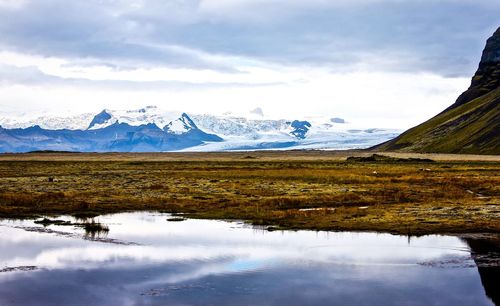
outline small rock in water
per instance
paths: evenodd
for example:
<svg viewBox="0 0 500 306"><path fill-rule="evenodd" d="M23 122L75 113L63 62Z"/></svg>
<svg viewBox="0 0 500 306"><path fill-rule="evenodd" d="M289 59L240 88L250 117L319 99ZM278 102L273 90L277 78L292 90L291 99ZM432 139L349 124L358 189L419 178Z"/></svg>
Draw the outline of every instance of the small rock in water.
<svg viewBox="0 0 500 306"><path fill-rule="evenodd" d="M170 217L172 218L167 218L167 221L172 222L178 222L185 221L186 219L182 217Z"/></svg>
<svg viewBox="0 0 500 306"><path fill-rule="evenodd" d="M34 221L35 224L50 225L71 225L71 223L70 221L58 220L51 220L46 218L42 218L44 219Z"/></svg>

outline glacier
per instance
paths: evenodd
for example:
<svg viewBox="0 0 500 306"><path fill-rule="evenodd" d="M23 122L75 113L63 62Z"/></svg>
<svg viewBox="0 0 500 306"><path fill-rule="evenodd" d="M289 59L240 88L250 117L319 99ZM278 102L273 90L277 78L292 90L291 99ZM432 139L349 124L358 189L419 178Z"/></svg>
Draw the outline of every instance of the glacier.
<svg viewBox="0 0 500 306"><path fill-rule="evenodd" d="M176 151L206 151L258 150L310 149L321 150L363 149L391 139L399 135L401 131L397 129L375 128L359 128L360 124L351 123L341 118L331 117L280 119L267 118L255 112L246 116L241 116L230 114L217 115L188 113L179 111L165 111L153 105L133 110L117 110L105 109L96 114L88 113L64 117L48 116L35 117L0 115L0 152L25 152L45 150L87 152L153 152Z"/></svg>

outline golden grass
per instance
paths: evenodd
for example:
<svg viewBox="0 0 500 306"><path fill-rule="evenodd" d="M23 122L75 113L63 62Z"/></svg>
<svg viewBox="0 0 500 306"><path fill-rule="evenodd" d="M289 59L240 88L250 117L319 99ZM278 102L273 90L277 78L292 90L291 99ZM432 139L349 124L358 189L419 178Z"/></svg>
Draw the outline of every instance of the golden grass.
<svg viewBox="0 0 500 306"><path fill-rule="evenodd" d="M363 162L345 162L347 155L367 155L360 152L293 152L191 153L147 154L29 154L0 156L0 216L7 217L31 216L39 214L66 214L87 215L139 210L155 210L178 213L187 213L190 217L232 219L243 219L257 225L271 225L278 228L332 230L368 230L412 234L456 232L500 232L500 159L490 156L464 161L462 156L426 155L418 158L431 158L442 161L433 163ZM396 157L410 157L406 154Z"/></svg>

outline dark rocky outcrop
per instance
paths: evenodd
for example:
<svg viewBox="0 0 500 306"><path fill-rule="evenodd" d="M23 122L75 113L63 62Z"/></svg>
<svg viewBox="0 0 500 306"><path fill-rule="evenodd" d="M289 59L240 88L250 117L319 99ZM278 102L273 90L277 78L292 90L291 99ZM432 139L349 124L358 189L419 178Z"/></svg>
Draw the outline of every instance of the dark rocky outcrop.
<svg viewBox="0 0 500 306"><path fill-rule="evenodd" d="M106 123L108 120L112 118L112 116L105 110L103 110L103 111L96 115L91 122L88 127L88 129L90 129L97 125Z"/></svg>
<svg viewBox="0 0 500 306"><path fill-rule="evenodd" d="M480 63L478 69L472 79L469 89L460 95L454 104L447 109L453 109L485 94L499 87L500 85L500 28L498 28L496 32L489 38L483 51Z"/></svg>
<svg viewBox="0 0 500 306"><path fill-rule="evenodd" d="M299 139L305 139L307 133L312 125L307 121L303 121L295 120L290 123L290 125L293 130L289 133Z"/></svg>

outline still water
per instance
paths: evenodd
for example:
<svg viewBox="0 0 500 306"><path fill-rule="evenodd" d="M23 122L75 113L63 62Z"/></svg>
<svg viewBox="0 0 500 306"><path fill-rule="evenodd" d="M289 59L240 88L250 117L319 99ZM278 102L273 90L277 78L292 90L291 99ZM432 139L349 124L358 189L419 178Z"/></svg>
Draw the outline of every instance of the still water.
<svg viewBox="0 0 500 306"><path fill-rule="evenodd" d="M0 305L261 305L494 305L495 295L494 291L498 286L498 267L480 267L470 254L472 245L491 255L490 250L484 251L483 244L451 236L426 236L417 238L374 233L291 231L278 231L270 232L250 227L241 223L206 220L167 221L170 215L155 213L128 213L97 217L95 221L106 225L110 231L93 231L72 225L43 225L28 221L0 220ZM77 221L69 217L62 217L58 220Z"/></svg>

